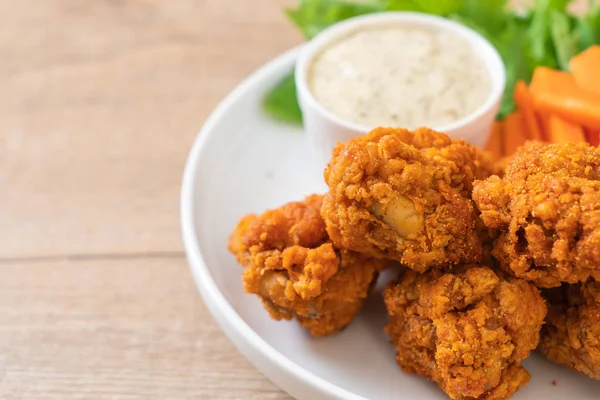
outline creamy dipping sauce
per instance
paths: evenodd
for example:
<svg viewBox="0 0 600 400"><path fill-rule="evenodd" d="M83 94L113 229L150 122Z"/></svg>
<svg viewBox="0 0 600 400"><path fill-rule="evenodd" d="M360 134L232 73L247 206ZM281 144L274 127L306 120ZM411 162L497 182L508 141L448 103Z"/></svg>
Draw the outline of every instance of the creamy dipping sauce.
<svg viewBox="0 0 600 400"><path fill-rule="evenodd" d="M492 86L491 78L484 62L466 40L455 34L416 26L399 26L392 25L358 31L344 37L318 53L309 67L307 76L309 89L318 102L331 112L352 122L371 128L378 126L402 127L412 129L422 126L436 127L453 122L472 113L483 104L490 95Z"/></svg>

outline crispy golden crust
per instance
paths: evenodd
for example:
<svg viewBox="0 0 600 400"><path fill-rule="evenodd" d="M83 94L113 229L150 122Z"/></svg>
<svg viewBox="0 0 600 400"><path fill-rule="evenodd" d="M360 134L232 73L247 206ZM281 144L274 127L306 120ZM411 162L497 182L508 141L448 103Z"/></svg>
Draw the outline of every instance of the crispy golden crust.
<svg viewBox="0 0 600 400"><path fill-rule="evenodd" d="M320 336L335 333L350 323L360 309L379 270L385 268L386 262L345 250L336 249L329 240L319 211L323 196L312 195L301 202L289 203L277 209L270 210L259 216L249 215L241 219L229 240L229 248L245 268L242 277L245 291L259 296L271 317L277 320L295 318L315 336Z"/></svg>
<svg viewBox="0 0 600 400"><path fill-rule="evenodd" d="M538 350L549 359L585 374L594 379L600 380L600 282L589 281L585 283L572 285L565 284L559 288L549 289L542 292L549 302L549 310L546 322L542 330L540 342Z"/></svg>
<svg viewBox="0 0 600 400"><path fill-rule="evenodd" d="M600 150L585 144L552 144L528 143L507 166L504 177L493 176L483 181L474 182L473 198L479 209L484 223L499 232L492 254L498 259L505 270L511 271L518 277L533 281L538 287L556 287L562 282L574 283L586 280L590 277L600 280Z"/></svg>
<svg viewBox="0 0 600 400"><path fill-rule="evenodd" d="M475 147L475 163L477 170L476 179L484 179L492 175L501 175L503 171L504 164L501 159L499 160L495 159L493 155L489 152Z"/></svg>
<svg viewBox="0 0 600 400"><path fill-rule="evenodd" d="M463 141L453 141L446 135L422 128L412 132L401 129L378 128L367 135L337 146L324 175L330 190L325 197L322 212L332 242L338 246L377 257L396 260L418 271L424 271L434 266L481 261L482 247L475 228L477 216L471 199L472 181L489 176L495 168L487 155Z"/></svg>
<svg viewBox="0 0 600 400"><path fill-rule="evenodd" d="M490 267L459 266L451 273L444 273L437 269L421 275L409 270L403 273L398 281L390 283L384 292L385 303L391 320L386 329L397 348L397 362L406 371L418 374L434 381L453 399L506 399L529 381L529 374L520 364L538 344L541 325L546 314L546 307L537 289L525 281L510 277L499 276Z"/></svg>
<svg viewBox="0 0 600 400"><path fill-rule="evenodd" d="M512 156L507 156L500 159L494 164L496 174L489 174L492 175L497 175L501 177L503 177L505 173L507 167L513 158Z"/></svg>
<svg viewBox="0 0 600 400"><path fill-rule="evenodd" d="M319 195L312 195L307 197L301 202L292 202L273 210L269 210L260 215L251 214L247 215L240 220L229 240L229 250L238 256L238 261L243 264L247 253L252 249L255 254L265 250L283 249L289 246L296 245L309 248L318 246L325 242L328 238L324 223L320 215L320 209L322 204L323 196Z"/></svg>

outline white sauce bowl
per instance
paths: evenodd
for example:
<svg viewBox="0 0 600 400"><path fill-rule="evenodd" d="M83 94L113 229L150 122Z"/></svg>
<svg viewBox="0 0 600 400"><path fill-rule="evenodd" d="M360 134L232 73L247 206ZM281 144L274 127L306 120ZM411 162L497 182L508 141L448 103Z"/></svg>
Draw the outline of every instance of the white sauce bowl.
<svg viewBox="0 0 600 400"><path fill-rule="evenodd" d="M420 13L406 12L383 12L352 18L333 25L317 35L304 47L296 64L295 77L299 104L303 115L304 129L309 143L315 154L317 166L321 171L325 168L331 157L332 151L338 142L344 142L367 133L376 126L362 126L332 113L319 103L312 94L308 85L308 72L315 56L334 42L358 30L381 26L400 25L404 24L452 33L465 40L482 60L490 76L491 89L486 101L472 113L451 123L430 128L447 134L453 139L463 139L478 147L485 147L492 125L498 113L506 81L505 68L501 58L494 46L478 33L459 23L440 17Z"/></svg>

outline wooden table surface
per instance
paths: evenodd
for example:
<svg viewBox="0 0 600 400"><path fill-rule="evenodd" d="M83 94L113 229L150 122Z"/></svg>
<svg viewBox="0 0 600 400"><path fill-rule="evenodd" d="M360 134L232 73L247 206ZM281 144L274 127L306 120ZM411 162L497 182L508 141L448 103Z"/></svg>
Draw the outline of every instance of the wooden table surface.
<svg viewBox="0 0 600 400"><path fill-rule="evenodd" d="M191 279L182 248L178 219L179 188L185 159L193 139L212 109L239 81L268 60L303 40L281 13L294 0L22 0L0 2L0 273L0 399L290 399L247 362L224 336L204 306Z"/></svg>
<svg viewBox="0 0 600 400"><path fill-rule="evenodd" d="M295 1L269 0L21 0L0 2L0 271L0 399L127 399L290 399L241 356L209 315L193 283L182 248L179 224L179 193L184 163L192 142L209 113L232 88L260 65L303 40L284 17L282 9Z"/></svg>

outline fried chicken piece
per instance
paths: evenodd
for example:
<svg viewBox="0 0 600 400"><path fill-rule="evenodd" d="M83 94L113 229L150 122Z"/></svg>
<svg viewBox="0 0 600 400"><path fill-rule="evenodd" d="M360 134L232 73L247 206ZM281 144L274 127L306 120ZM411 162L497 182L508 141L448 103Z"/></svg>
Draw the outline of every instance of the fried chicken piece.
<svg viewBox="0 0 600 400"><path fill-rule="evenodd" d="M323 196L313 195L300 202L289 203L277 209L267 211L261 215L248 215L239 222L229 241L229 249L245 268L242 277L245 291L259 296L272 318L278 320L295 318L315 336L333 334L349 324L359 311L379 271L388 264L384 261L375 259L353 252L336 248L329 240L320 212Z"/></svg>
<svg viewBox="0 0 600 400"><path fill-rule="evenodd" d="M505 399L511 396L521 387L528 383L530 375L520 364L538 344L540 329L547 311L544 301L535 287L526 281L496 273L487 266L461 265L449 273L434 269L422 275L407 269L397 281L390 283L384 291L384 298L390 321L386 329L397 349L396 359L404 371L418 374L433 381L453 399Z"/></svg>
<svg viewBox="0 0 600 400"><path fill-rule="evenodd" d="M479 209L485 225L498 231L499 235L491 254L498 259L504 269L519 277L534 282L537 287L557 287L563 282L572 283L584 281L591 277L600 280L600 149L584 144L553 144L527 143L507 166L504 177L492 176L486 180L474 183L473 198Z"/></svg>
<svg viewBox="0 0 600 400"><path fill-rule="evenodd" d="M333 157L323 175L330 190L326 195L321 212L331 239L336 246L381 258L396 260L417 271L423 272L433 266L482 261L482 246L475 227L477 216L471 199L472 181L482 179L494 172L494 164L488 155L463 141L452 140L446 135L422 127L413 132L402 129L377 128L367 135L336 146Z"/></svg>
<svg viewBox="0 0 600 400"><path fill-rule="evenodd" d="M513 158L512 154L511 156L507 156L503 157L496 161L494 165L496 172L496 173L492 175L498 175L499 177L503 177L505 173L507 167L513 159Z"/></svg>
<svg viewBox="0 0 600 400"><path fill-rule="evenodd" d="M475 147L475 160L474 162L477 169L476 179L484 179L492 175L502 175L504 163L503 165L502 159L498 160L488 151L479 149L480 148Z"/></svg>
<svg viewBox="0 0 600 400"><path fill-rule="evenodd" d="M570 368L583 373L594 379L600 380L600 282L589 281L584 283L571 285L565 283L559 288L549 289L541 292L548 301L549 310L545 325L542 329L540 342L538 350L550 360L564 365Z"/></svg>

